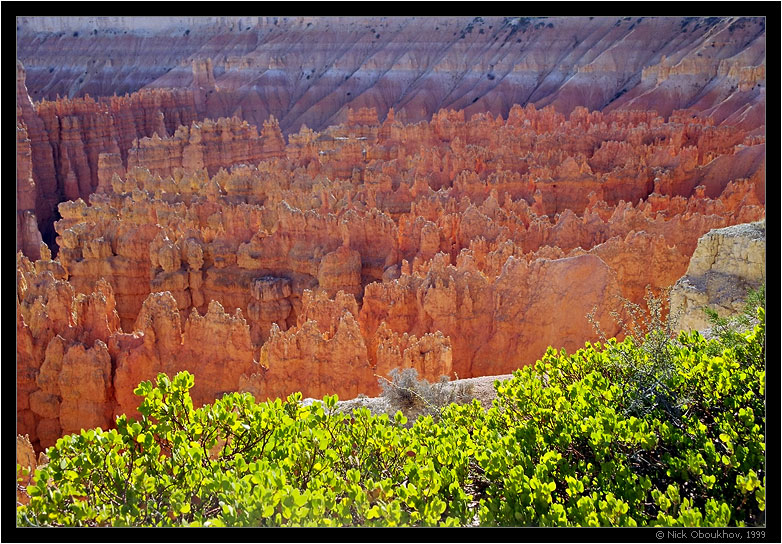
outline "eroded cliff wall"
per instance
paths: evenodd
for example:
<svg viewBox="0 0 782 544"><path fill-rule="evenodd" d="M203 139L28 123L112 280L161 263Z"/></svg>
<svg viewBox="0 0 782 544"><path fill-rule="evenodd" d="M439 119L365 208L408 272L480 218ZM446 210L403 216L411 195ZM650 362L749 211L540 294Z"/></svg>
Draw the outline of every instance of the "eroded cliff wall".
<svg viewBox="0 0 782 544"><path fill-rule="evenodd" d="M671 313L675 316L677 329L686 330L704 330L712 326L704 309L715 310L720 317L730 317L742 312L747 294L751 289L756 289L766 282L766 225L763 221L738 225L712 230L701 237L689 263L686 274L675 283L671 292Z"/></svg>

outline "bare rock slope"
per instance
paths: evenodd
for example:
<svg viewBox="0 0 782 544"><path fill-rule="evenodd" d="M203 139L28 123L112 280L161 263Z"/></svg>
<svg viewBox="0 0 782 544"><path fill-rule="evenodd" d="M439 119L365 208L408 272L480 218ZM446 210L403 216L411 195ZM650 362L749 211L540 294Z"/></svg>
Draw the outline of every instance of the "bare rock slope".
<svg viewBox="0 0 782 544"><path fill-rule="evenodd" d="M717 126L740 128L753 137L765 135L765 20L761 17L285 17L129 17L39 16L17 18L17 96L20 154L29 142L32 176L19 180L19 190L28 193L16 223L21 233L17 245L33 258L38 244L35 222L42 238L56 254L54 226L59 202L87 197L98 189L99 154L107 153L103 164L128 167L130 149L142 137L172 137L180 126L203 120L236 117L260 129L273 118L282 134L277 142L268 142L247 159L271 156L286 144L282 138L301 139L308 129L319 131L350 120L350 111L374 110L379 119L413 123L430 119L441 109L463 110L466 116L487 112L507 119L514 105L549 106L566 117L576 110L652 110L665 119L681 108L712 119ZM156 158L163 167L199 157L163 158L170 149ZM711 197L716 195L711 179L704 180ZM239 157L242 151L232 150L222 154ZM143 159L152 156L143 148Z"/></svg>
<svg viewBox="0 0 782 544"><path fill-rule="evenodd" d="M28 70L28 82L33 100L132 93L143 88L191 88L202 116L216 117L236 115L257 126L273 114L285 134L298 131L303 124L318 131L345 120L347 108L374 107L383 119L391 107L403 122L427 120L440 108L464 109L467 115L486 111L505 117L513 104L551 105L568 115L577 105L593 109L656 109L661 116L691 105L721 121L757 127L765 115L765 20L761 17L408 17L228 17L218 18L90 17L20 17L17 28L18 57Z"/></svg>

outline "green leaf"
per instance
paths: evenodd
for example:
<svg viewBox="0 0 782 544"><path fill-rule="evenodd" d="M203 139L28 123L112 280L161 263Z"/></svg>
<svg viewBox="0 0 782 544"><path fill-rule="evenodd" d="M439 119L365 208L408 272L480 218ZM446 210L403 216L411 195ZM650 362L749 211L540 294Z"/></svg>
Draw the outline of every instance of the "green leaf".
<svg viewBox="0 0 782 544"><path fill-rule="evenodd" d="M394 416L394 421L399 425L404 425L407 423L408 419L401 411L397 411Z"/></svg>

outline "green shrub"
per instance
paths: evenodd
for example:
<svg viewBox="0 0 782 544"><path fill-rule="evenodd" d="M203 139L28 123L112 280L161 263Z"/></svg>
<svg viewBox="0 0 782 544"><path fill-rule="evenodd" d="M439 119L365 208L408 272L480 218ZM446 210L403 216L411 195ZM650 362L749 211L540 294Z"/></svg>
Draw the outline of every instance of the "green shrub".
<svg viewBox="0 0 782 544"><path fill-rule="evenodd" d="M720 317L714 309L704 308L711 324L712 333L720 339L721 343L741 352L741 356L755 358L762 364L765 352L765 344L749 342L744 332L752 328L758 323L757 316L757 309L762 308L765 312L765 283L755 289L749 290L743 311L737 315L729 317Z"/></svg>
<svg viewBox="0 0 782 544"><path fill-rule="evenodd" d="M651 356L630 339L621 343L611 340L607 347L589 345L572 355L550 349L534 368L517 371L512 379L499 386L497 400L487 415L487 433L493 438L484 441L477 457L486 489L479 514L482 524L631 526L636 525L692 526L761 525L765 522L765 370L756 358L693 332L680 334L677 344L668 346L673 372L658 377L661 391L675 399L690 399L673 410L658 394L642 413L633 416L638 401L639 385L614 379L611 358L621 357L620 367L629 354L641 364ZM765 312L759 308L759 324L743 338L754 349L764 344ZM721 355L708 355L718 349Z"/></svg>

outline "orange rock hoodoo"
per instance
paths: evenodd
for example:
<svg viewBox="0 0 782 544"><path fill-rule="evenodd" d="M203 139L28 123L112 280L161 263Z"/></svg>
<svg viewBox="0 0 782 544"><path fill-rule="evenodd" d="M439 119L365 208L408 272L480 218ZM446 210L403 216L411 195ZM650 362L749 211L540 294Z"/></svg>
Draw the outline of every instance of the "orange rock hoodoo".
<svg viewBox="0 0 782 544"><path fill-rule="evenodd" d="M656 290L671 287L686 271L699 237L712 229L765 218L765 128L749 117L703 115L706 109L672 109L664 115L650 109L558 107L560 101L578 99L573 86L561 91L552 105L512 105L505 115L445 109L434 112L430 121L405 122L392 107L384 117L373 107L348 108L343 118L322 130L303 128L286 136L274 116L255 126L233 112L212 119L199 117L226 85L210 63L193 64L198 89L141 91L124 97L69 99L32 104L18 74L17 89L27 100L17 108L17 428L37 450L82 427L110 426L116 413L137 414L133 388L141 381L185 369L195 374L194 402L202 405L229 391L251 391L259 400L301 391L305 396L379 394L378 377L397 367L414 367L427 379L503 374L536 361L549 345L573 351L598 336L585 316L592 311L608 336L625 334L611 318L622 297L641 304L647 284ZM642 76L644 85L692 75L705 67L667 58ZM56 259L32 226L56 215L48 190L63 195L49 240L60 248ZM751 82L762 75L722 63L713 71ZM627 104L644 104L640 89ZM533 65L512 68L525 74Z"/></svg>
<svg viewBox="0 0 782 544"><path fill-rule="evenodd" d="M56 236L52 228L58 203L87 197L99 188L100 154L105 153L120 157L123 165L127 165L128 151L135 139L156 135L163 136L173 132L182 124L191 122L197 118L191 91L162 89L144 90L129 95L93 98L88 95L82 98L47 100L32 104L26 85L26 72L21 63L17 62L17 126L25 131L29 142L32 166L31 173L35 189L33 206L42 238L53 246ZM34 243L28 236L26 244ZM25 252L30 258L37 255Z"/></svg>

